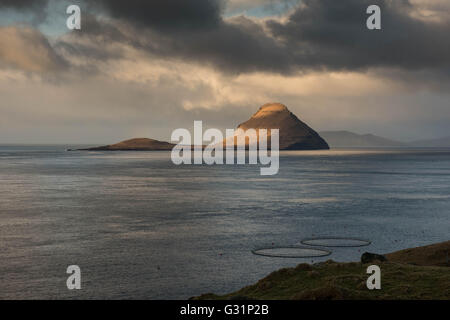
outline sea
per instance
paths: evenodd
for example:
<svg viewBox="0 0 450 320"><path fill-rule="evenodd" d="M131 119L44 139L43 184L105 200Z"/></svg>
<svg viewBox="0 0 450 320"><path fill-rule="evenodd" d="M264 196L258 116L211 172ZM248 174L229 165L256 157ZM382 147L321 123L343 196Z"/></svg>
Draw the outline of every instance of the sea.
<svg viewBox="0 0 450 320"><path fill-rule="evenodd" d="M384 253L449 240L450 222L450 149L342 149L319 151L281 151L279 173L272 176L260 176L260 165L173 165L169 152L105 152L65 151L69 146L0 145L0 299L185 299L205 293L225 294L254 283L277 269L332 259L336 261L359 261L362 252ZM336 237L368 240L370 245L363 247L333 247L329 256L318 258L286 258L254 255L252 251L262 248L298 247L304 238ZM66 269L72 265L80 266L81 274L81 290L69 290L66 283L69 276Z"/></svg>

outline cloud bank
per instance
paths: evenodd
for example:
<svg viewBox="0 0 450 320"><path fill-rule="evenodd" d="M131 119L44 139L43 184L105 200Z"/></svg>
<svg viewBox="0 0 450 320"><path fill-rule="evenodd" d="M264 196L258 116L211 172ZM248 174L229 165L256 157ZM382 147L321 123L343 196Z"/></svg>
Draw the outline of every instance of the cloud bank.
<svg viewBox="0 0 450 320"><path fill-rule="evenodd" d="M392 0L320 0L286 1L285 10L269 16L271 1L233 0L184 0L120 1L79 1L82 11L82 30L49 35L37 27L18 23L0 27L0 106L1 118L0 135L6 141L26 142L32 137L42 142L89 141L108 143L127 137L144 136L167 139L172 129L182 126L187 127L196 119L207 121L207 125L225 128L232 126L249 117L259 105L271 101L281 101L317 130L344 129L382 134L399 139L448 135L450 70L449 9L446 1ZM0 9L54 17L55 1L0 1ZM382 31L370 31L365 27L366 9L369 4L378 4L382 10ZM259 16L236 13L239 8L256 10L260 7L264 15Z"/></svg>

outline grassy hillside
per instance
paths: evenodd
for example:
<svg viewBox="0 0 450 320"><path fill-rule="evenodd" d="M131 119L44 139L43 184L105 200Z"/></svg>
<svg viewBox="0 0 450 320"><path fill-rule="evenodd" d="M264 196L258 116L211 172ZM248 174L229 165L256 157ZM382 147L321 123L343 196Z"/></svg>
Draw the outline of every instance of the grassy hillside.
<svg viewBox="0 0 450 320"><path fill-rule="evenodd" d="M287 268L276 271L254 284L232 293L221 296L212 294L205 294L195 299L308 299L450 299L450 269L446 257L446 252L450 252L450 241L443 243L430 246L404 250L386 255L389 261L364 264L359 262L343 263L338 263L331 260L313 265L301 264L294 268ZM381 269L381 290L367 290L366 281L369 275L365 273L370 264L378 264Z"/></svg>

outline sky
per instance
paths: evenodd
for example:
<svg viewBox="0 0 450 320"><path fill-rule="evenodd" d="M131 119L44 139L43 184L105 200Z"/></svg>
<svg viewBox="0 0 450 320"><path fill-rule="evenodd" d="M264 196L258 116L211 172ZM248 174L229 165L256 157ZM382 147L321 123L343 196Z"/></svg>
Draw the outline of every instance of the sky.
<svg viewBox="0 0 450 320"><path fill-rule="evenodd" d="M347 130L359 133L370 133L404 141L450 136L450 0L184 0L121 1L107 0L90 1L22 0L0 0L0 143L49 144L109 144L133 137L148 137L167 141L175 128L192 128L194 120L203 120L204 127L233 128L249 118L262 105L269 102L281 102L316 131L333 130ZM68 30L66 26L66 7L75 3L81 7L81 30ZM381 30L367 30L367 7L373 3L381 8Z"/></svg>

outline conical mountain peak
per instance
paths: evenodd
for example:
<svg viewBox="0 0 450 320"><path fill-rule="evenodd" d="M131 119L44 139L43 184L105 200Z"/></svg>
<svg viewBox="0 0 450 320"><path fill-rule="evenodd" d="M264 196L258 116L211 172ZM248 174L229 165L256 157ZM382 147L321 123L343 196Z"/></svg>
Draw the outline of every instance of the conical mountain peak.
<svg viewBox="0 0 450 320"><path fill-rule="evenodd" d="M329 149L329 147L325 140L320 137L318 133L296 117L284 104L278 103L270 103L262 105L257 112L248 120L237 127L244 130L253 129L279 129L279 146L281 150L306 150Z"/></svg>

